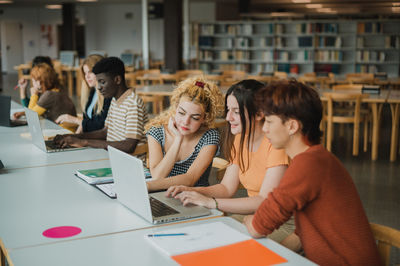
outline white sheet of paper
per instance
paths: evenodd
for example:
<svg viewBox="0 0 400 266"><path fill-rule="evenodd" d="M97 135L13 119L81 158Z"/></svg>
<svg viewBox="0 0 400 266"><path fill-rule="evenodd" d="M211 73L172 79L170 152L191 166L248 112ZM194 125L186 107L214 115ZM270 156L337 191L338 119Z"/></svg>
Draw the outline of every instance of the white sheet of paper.
<svg viewBox="0 0 400 266"><path fill-rule="evenodd" d="M169 236L151 237L146 234L144 237L169 256L183 254L208 249L210 249L235 243L251 239L251 237L240 232L221 222L215 222L206 224L187 226L175 229L159 230L154 229L153 234L165 234L184 233L187 235L177 236Z"/></svg>

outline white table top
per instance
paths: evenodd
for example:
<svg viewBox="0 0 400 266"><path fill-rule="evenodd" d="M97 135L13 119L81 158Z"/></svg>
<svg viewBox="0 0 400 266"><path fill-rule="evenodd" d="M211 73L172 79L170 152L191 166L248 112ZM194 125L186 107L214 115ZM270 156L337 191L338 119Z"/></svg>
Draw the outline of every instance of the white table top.
<svg viewBox="0 0 400 266"><path fill-rule="evenodd" d="M47 153L41 150L32 143L29 133L2 133L0 136L0 160L2 160L6 170L20 168L36 167L60 164L108 159L108 153L102 149L93 149L91 148L79 150L51 153Z"/></svg>
<svg viewBox="0 0 400 266"><path fill-rule="evenodd" d="M43 231L50 228L60 226L76 226L82 229L82 233L67 239L72 239L150 227L155 226L146 221L125 207L116 200L110 198L97 189L73 175L77 169L89 169L105 167L109 167L109 161L97 161L95 162L68 164L53 166L12 170L0 175L0 238L7 250L24 247L60 241L60 239L53 239L42 236ZM221 216L221 212L214 211L213 216Z"/></svg>
<svg viewBox="0 0 400 266"><path fill-rule="evenodd" d="M150 243L143 236L154 233L160 228L155 228L119 233L91 238L61 242L54 244L13 250L9 253L11 260L16 266L21 265L39 265L43 266L50 265L66 266L73 265L155 265L177 265L177 263L170 258L159 251ZM288 262L280 265L315 265L315 264L269 239L264 238L257 241L288 260ZM248 234L244 226L231 218L225 217L210 220L191 222L191 224L208 223L210 222L221 221L233 227L242 232ZM169 228L180 227L182 224L168 225Z"/></svg>

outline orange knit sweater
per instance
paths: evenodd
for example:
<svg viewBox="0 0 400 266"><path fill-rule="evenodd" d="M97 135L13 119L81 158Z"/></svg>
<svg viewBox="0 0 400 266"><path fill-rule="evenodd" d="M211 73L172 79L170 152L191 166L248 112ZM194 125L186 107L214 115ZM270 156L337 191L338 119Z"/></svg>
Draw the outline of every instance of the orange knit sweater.
<svg viewBox="0 0 400 266"><path fill-rule="evenodd" d="M303 248L307 258L320 265L380 265L381 262L371 230L360 199L352 179L340 161L320 145L316 145L311 147L305 152L295 156L280 183L268 196L258 209L253 220L253 225L256 231L262 234L267 235L277 228L290 218L293 212L295 216L296 232L301 240Z"/></svg>

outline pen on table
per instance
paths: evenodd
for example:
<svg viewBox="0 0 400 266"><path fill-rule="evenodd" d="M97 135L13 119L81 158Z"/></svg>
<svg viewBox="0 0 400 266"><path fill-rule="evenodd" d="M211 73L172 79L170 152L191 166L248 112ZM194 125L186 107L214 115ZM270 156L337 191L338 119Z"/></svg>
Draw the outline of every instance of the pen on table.
<svg viewBox="0 0 400 266"><path fill-rule="evenodd" d="M177 236L188 235L185 233L170 233L168 234L149 234L146 236L151 237L155 237L170 236Z"/></svg>

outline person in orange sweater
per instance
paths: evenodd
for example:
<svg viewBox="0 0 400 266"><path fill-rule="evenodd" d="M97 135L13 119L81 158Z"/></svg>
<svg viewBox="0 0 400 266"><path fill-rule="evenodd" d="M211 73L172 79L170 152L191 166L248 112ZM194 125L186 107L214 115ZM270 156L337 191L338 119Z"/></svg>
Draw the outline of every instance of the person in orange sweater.
<svg viewBox="0 0 400 266"><path fill-rule="evenodd" d="M258 238L268 235L286 221L294 214L296 227L295 233L299 236L306 257L319 265L382 265L369 224L360 199L351 177L342 164L336 157L320 145L321 133L319 127L322 116L322 105L317 92L305 85L294 80L269 83L258 95L258 104L266 115L263 130L275 149L284 149L291 159L291 163L285 173L279 184L262 203L254 215L246 216L244 222L249 232L253 237Z"/></svg>

